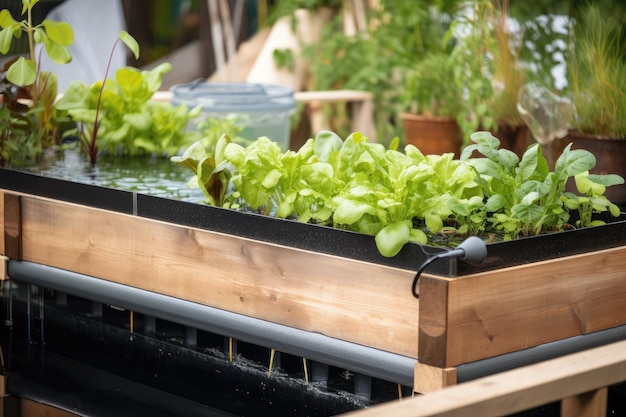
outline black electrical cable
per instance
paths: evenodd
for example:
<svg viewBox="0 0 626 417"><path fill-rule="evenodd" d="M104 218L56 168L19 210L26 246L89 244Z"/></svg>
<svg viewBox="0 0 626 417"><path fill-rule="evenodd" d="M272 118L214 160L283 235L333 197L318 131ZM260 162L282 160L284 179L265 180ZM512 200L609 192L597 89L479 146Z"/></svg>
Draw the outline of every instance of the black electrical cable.
<svg viewBox="0 0 626 417"><path fill-rule="evenodd" d="M419 279L423 271L432 263L437 260L444 258L460 258L460 259L475 263L482 263L486 257L487 253L487 249L485 243L479 238L475 236L470 236L465 240L456 248L447 252L441 253L431 257L422 263L417 272L414 278L412 286L412 293L414 297L419 298L419 293L417 290Z"/></svg>
<svg viewBox="0 0 626 417"><path fill-rule="evenodd" d="M425 269L431 264L435 261L441 259L445 257L449 257L449 253L442 253L444 254L439 254L428 259L421 265L416 274L413 281L412 288L412 293L415 298L419 298L419 293L417 290L420 276Z"/></svg>

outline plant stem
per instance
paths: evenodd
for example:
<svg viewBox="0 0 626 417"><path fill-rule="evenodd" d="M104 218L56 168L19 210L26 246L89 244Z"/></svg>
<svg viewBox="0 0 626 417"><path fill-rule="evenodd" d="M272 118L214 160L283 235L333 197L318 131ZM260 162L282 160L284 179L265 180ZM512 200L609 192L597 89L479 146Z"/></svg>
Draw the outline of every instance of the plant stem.
<svg viewBox="0 0 626 417"><path fill-rule="evenodd" d="M99 115L102 97L108 75L112 61L114 51L116 47L120 40L119 36L113 46L111 53L108 60L107 66L101 88L100 89L96 107L96 112L94 126L92 131L92 135L91 140L89 147L89 152L90 162L93 167L96 164L98 155L98 150L96 142L99 125Z"/></svg>
<svg viewBox="0 0 626 417"><path fill-rule="evenodd" d="M28 12L27 19L28 23L27 27L27 31L29 46L29 50L30 58L34 63L35 61L34 42L34 29L32 23L32 7L30 4L28 7Z"/></svg>
<svg viewBox="0 0 626 417"><path fill-rule="evenodd" d="M29 46L29 54L31 62L36 62L35 57L34 27L32 23L32 5L29 5L27 11L27 24L26 29ZM35 78L35 82L31 89L30 93L32 101L32 106L33 108L37 107L39 100L39 84L38 86L39 69L37 65L37 77Z"/></svg>

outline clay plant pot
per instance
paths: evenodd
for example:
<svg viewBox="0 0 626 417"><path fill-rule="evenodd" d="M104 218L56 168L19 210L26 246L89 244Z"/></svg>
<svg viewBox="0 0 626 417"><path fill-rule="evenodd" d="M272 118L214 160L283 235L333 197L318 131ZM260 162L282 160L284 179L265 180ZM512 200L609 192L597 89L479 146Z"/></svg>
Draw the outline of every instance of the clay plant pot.
<svg viewBox="0 0 626 417"><path fill-rule="evenodd" d="M455 119L447 117L426 116L408 113L402 113L401 118L403 122L407 144L415 145L424 155L435 154L454 153L456 158L460 157L462 142L462 136L461 131Z"/></svg>
<svg viewBox="0 0 626 417"><path fill-rule="evenodd" d="M592 153L596 158L596 167L589 172L597 174L618 174L626 179L626 138L618 138L602 137L583 134L577 131L570 130L565 138L560 139L564 146L572 142L572 149L584 149ZM626 184L616 185L607 188L605 195L613 202L620 205L626 204ZM569 181L567 187L568 191L575 191L575 186L573 181Z"/></svg>

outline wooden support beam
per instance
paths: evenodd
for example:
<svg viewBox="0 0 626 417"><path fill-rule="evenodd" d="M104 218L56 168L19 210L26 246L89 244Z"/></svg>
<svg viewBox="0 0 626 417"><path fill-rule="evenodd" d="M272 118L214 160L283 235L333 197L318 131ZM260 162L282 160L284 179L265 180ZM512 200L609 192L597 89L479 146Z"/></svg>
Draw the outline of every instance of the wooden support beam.
<svg viewBox="0 0 626 417"><path fill-rule="evenodd" d="M454 385L457 383L457 375L456 368L439 368L417 362L414 368L414 384L413 391L422 394L438 391L446 387Z"/></svg>
<svg viewBox="0 0 626 417"><path fill-rule="evenodd" d="M608 387L604 387L602 388L563 399L561 406L561 417L605 417L607 414Z"/></svg>

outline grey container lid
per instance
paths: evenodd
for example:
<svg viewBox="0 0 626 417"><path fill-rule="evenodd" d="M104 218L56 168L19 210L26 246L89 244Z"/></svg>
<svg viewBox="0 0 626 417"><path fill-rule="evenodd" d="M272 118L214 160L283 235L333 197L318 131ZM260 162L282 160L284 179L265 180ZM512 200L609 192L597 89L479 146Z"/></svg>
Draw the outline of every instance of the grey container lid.
<svg viewBox="0 0 626 417"><path fill-rule="evenodd" d="M294 110L296 106L293 89L287 86L251 83L229 83L205 82L203 78L189 83L175 85L170 88L172 95L171 102L175 105L185 104L190 107L202 106L204 111L221 113L270 112L282 112Z"/></svg>

